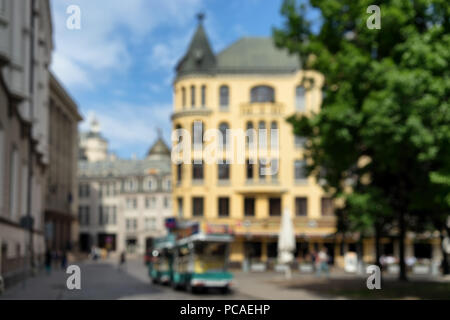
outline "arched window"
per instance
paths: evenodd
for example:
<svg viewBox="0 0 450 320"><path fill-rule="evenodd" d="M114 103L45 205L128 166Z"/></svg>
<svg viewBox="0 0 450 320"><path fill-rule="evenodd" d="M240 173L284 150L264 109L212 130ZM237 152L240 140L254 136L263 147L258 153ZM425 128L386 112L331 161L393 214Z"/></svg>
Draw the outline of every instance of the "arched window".
<svg viewBox="0 0 450 320"><path fill-rule="evenodd" d="M260 121L258 125L258 138L259 148L261 149L265 149L267 146L267 134L266 125L264 121Z"/></svg>
<svg viewBox="0 0 450 320"><path fill-rule="evenodd" d="M222 85L219 90L220 100L220 108L223 109L227 109L229 106L229 87L225 85Z"/></svg>
<svg viewBox="0 0 450 320"><path fill-rule="evenodd" d="M192 125L192 138L193 148L195 144L201 145L203 141L204 125L202 121L194 121Z"/></svg>
<svg viewBox="0 0 450 320"><path fill-rule="evenodd" d="M135 179L133 178L129 178L131 179L127 179L124 183L124 190L128 192L136 191L137 189L137 183Z"/></svg>
<svg viewBox="0 0 450 320"><path fill-rule="evenodd" d="M186 106L186 91L185 87L183 87L181 88L182 100L182 104L183 110Z"/></svg>
<svg viewBox="0 0 450 320"><path fill-rule="evenodd" d="M178 123L175 127L175 130L181 130L182 128L183 127L179 124ZM181 132L179 132L180 136L178 138L177 143L180 143L182 141L182 137Z"/></svg>
<svg viewBox="0 0 450 320"><path fill-rule="evenodd" d="M144 182L144 186L145 190L149 191L153 191L157 189L157 181L155 177L151 176L150 176L146 178Z"/></svg>
<svg viewBox="0 0 450 320"><path fill-rule="evenodd" d="M206 87L207 86L203 85L201 87L201 106L204 108L206 105Z"/></svg>
<svg viewBox="0 0 450 320"><path fill-rule="evenodd" d="M268 86L256 86L251 89L251 103L271 102L275 102L275 95L274 90L272 87Z"/></svg>
<svg viewBox="0 0 450 320"><path fill-rule="evenodd" d="M305 88L304 87L299 85L299 86L296 87L296 111L303 112L306 110L305 90Z"/></svg>
<svg viewBox="0 0 450 320"><path fill-rule="evenodd" d="M219 130L221 134L222 138L222 145L225 146L227 145L228 141L228 133L227 131L229 128L228 124L224 122L223 122L219 124Z"/></svg>
<svg viewBox="0 0 450 320"><path fill-rule="evenodd" d="M278 125L276 121L272 121L271 126L270 137L271 149L277 148L278 146L279 132L275 132L278 131Z"/></svg>
<svg viewBox="0 0 450 320"><path fill-rule="evenodd" d="M195 103L196 105L195 98L195 94L196 94L195 90L195 86L193 84L191 87L191 107L194 108L195 108Z"/></svg>
<svg viewBox="0 0 450 320"><path fill-rule="evenodd" d="M247 148L252 144L254 143L254 130L253 123L249 121L248 123L247 121L246 128L247 132L246 133L246 144Z"/></svg>

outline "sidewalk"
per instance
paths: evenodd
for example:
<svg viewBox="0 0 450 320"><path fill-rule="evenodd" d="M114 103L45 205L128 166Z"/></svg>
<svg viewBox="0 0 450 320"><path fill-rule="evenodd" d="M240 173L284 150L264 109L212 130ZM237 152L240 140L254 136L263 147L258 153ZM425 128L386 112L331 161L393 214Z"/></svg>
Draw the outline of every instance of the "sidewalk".
<svg viewBox="0 0 450 320"><path fill-rule="evenodd" d="M273 300L317 300L328 299L321 296L302 289L291 289L287 286L291 281L295 281L305 275L297 274L292 274L292 280L285 280L283 273L269 272L254 273L238 272L234 272L234 289L254 299Z"/></svg>

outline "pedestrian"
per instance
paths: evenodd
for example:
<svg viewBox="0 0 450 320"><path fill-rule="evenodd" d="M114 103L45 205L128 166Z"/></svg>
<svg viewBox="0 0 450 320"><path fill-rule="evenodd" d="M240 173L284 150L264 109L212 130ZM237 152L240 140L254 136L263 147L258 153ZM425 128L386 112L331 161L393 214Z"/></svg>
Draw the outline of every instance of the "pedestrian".
<svg viewBox="0 0 450 320"><path fill-rule="evenodd" d="M119 270L126 269L126 254L124 250L120 255L119 266Z"/></svg>
<svg viewBox="0 0 450 320"><path fill-rule="evenodd" d="M66 270L67 266L67 252L65 251L63 251L61 257L61 268L64 270Z"/></svg>
<svg viewBox="0 0 450 320"><path fill-rule="evenodd" d="M45 255L45 268L48 275L50 275L52 266L52 254L50 250L48 249L47 248Z"/></svg>
<svg viewBox="0 0 450 320"><path fill-rule="evenodd" d="M327 248L323 247L320 251L317 256L318 264L317 275L320 276L322 272L327 276L329 276L329 269L328 264L329 258L327 252Z"/></svg>

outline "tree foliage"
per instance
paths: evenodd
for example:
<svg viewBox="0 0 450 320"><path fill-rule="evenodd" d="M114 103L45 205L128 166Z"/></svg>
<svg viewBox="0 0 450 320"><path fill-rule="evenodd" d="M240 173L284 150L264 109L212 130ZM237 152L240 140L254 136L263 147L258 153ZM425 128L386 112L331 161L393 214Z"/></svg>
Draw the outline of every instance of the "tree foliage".
<svg viewBox="0 0 450 320"><path fill-rule="evenodd" d="M325 187L337 197L344 198L347 210L343 210L347 223L341 224L355 230L364 231L378 223L382 225L396 219L402 241L409 221L414 221L413 217L430 218L435 215L443 219L448 216L450 205L450 46L450 6L447 0L380 1L364 0L311 0L309 4L301 4L294 0L284 0L281 12L285 19L283 26L273 31L276 44L300 56L304 69L315 70L325 75L324 97L321 111L311 116L294 116L290 118L295 133L308 139L306 154L309 159L308 172L326 180ZM374 4L381 8L381 29L369 29L365 23L371 14L367 12L367 7ZM320 18L310 22L311 8L320 11ZM399 263L404 274L404 249Z"/></svg>

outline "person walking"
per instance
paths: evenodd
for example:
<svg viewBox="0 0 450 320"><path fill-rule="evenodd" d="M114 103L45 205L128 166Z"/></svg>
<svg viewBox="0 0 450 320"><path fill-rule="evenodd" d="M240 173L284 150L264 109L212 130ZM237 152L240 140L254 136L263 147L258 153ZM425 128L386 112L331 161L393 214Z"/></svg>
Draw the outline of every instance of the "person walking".
<svg viewBox="0 0 450 320"><path fill-rule="evenodd" d="M124 250L120 255L119 266L119 270L126 269L126 254Z"/></svg>
<svg viewBox="0 0 450 320"><path fill-rule="evenodd" d="M65 251L63 251L61 255L61 268L64 270L66 270L67 266L67 252Z"/></svg>
<svg viewBox="0 0 450 320"><path fill-rule="evenodd" d="M326 249L325 247L321 249L317 256L317 263L318 265L317 274L319 277L322 273L323 272L328 278L329 274L329 270L328 263L329 258L327 252L327 247Z"/></svg>
<svg viewBox="0 0 450 320"><path fill-rule="evenodd" d="M48 275L52 274L51 273L52 263L52 252L48 249L47 248L45 255L45 268Z"/></svg>

